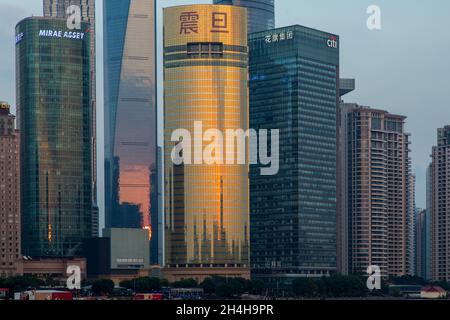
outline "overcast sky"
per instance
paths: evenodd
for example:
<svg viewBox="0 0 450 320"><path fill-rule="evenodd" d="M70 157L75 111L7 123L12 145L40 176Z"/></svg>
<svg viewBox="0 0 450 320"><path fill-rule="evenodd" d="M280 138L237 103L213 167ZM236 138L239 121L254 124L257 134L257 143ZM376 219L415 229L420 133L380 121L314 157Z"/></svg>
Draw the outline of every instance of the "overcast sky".
<svg viewBox="0 0 450 320"><path fill-rule="evenodd" d="M450 123L450 1L443 0L276 0L276 27L299 24L339 34L341 38L341 77L354 77L357 81L357 91L345 97L346 102L354 102L407 116L407 130L411 133L413 168L417 175L416 199L418 207L425 207L425 170L430 161L431 146L436 142L436 129ZM42 0L0 0L0 101L7 101L15 106L15 93L14 28L17 22L25 17L33 15L42 15ZM102 0L97 0L97 12L98 112L99 158L102 159L103 125L102 44ZM370 31L366 28L367 7L374 4L381 8L382 20L382 30ZM160 0L159 5L159 23L161 27L161 8L174 5L197 3L209 3L213 1L177 0ZM162 44L161 28L158 36ZM104 193L99 189L99 197Z"/></svg>

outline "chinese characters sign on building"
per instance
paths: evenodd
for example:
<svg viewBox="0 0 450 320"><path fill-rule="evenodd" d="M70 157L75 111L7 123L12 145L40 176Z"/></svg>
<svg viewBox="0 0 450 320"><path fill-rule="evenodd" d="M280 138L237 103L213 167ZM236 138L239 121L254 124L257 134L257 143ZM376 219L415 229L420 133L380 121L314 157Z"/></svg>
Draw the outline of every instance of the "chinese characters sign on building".
<svg viewBox="0 0 450 320"><path fill-rule="evenodd" d="M265 43L273 43L282 41L291 40L294 38L294 34L293 31L285 31L287 32L282 32L273 34L269 34L265 36Z"/></svg>
<svg viewBox="0 0 450 320"><path fill-rule="evenodd" d="M180 20L181 24L180 29L180 34L191 34L193 33L198 34L199 26L199 16L197 12L182 12L180 16Z"/></svg>
<svg viewBox="0 0 450 320"><path fill-rule="evenodd" d="M200 17L197 11L192 11L190 12L182 12L180 15L180 34L199 34ZM229 33L228 28L228 14L223 12L213 12L212 15L210 33Z"/></svg>
<svg viewBox="0 0 450 320"><path fill-rule="evenodd" d="M212 15L212 27L211 32L216 33L228 33L228 18L227 13L223 13L215 12Z"/></svg>

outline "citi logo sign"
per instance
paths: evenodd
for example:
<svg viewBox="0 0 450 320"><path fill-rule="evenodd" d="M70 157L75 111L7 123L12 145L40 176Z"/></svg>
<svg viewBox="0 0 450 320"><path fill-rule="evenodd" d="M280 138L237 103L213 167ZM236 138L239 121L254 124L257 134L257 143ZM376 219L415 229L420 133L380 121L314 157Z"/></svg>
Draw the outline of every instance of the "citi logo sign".
<svg viewBox="0 0 450 320"><path fill-rule="evenodd" d="M331 48L338 48L338 44L337 37L331 37L331 38L327 40L327 46Z"/></svg>

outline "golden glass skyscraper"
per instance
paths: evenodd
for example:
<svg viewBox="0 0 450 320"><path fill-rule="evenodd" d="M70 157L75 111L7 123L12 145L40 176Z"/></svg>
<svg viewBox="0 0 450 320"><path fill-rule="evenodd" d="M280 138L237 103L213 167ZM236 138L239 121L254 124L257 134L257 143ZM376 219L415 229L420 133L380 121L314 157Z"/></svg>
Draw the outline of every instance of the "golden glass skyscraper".
<svg viewBox="0 0 450 320"><path fill-rule="evenodd" d="M165 264L168 269L188 268L199 270L190 274L192 278L201 279L202 270L214 268L232 275L243 276L248 267L249 259L249 193L248 164L209 164L194 162L175 165L171 153L178 142L171 141L172 132L183 128L192 134L192 160L199 155L195 146L200 141L194 141L194 123L201 124L204 133L211 129L223 132L227 130L248 129L248 70L247 15L245 8L216 5L187 5L164 9L164 44L165 150ZM206 137L202 145L209 145Z"/></svg>

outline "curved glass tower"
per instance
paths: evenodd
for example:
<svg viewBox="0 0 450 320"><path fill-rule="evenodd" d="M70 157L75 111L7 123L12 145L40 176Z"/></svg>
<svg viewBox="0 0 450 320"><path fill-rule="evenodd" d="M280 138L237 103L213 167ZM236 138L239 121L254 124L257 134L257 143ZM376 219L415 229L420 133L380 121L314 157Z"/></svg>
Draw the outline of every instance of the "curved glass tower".
<svg viewBox="0 0 450 320"><path fill-rule="evenodd" d="M104 47L105 111L105 203L106 227L125 228L143 228L149 230L149 237L156 241L157 229L150 226L157 224L157 144L155 40L155 2L147 0L104 0L104 28L105 32Z"/></svg>
<svg viewBox="0 0 450 320"><path fill-rule="evenodd" d="M72 5L76 5L80 7L82 20L90 24L91 36L91 54L90 58L91 66L91 87L92 109L92 153L93 173L92 177L93 191L93 204L94 208L97 208L97 131L96 114L97 110L96 105L96 43L95 14L95 0L43 0L43 7L44 17L68 18L67 9ZM97 237L99 233L98 226L98 210L93 209L92 217L93 221L92 226L92 236Z"/></svg>
<svg viewBox="0 0 450 320"><path fill-rule="evenodd" d="M80 254L83 239L91 236L92 193L92 158L91 147L92 127L90 49L90 27L88 23L82 23L81 30L68 30L65 19L30 17L19 22L16 27L16 75L18 118L21 137L21 174L22 251L25 256L38 257L71 257Z"/></svg>
<svg viewBox="0 0 450 320"><path fill-rule="evenodd" d="M179 143L171 141L172 132L182 128L188 130L194 137L195 123L202 123L204 133L212 128L223 132L227 130L248 129L248 57L246 19L245 10L236 7L211 5L193 5L167 8L164 11L164 37L165 139L165 257L166 267L175 269L181 266L191 268L224 268L231 273L234 268L243 270L249 267L249 192L248 165L234 164L226 165L216 161L211 164L192 164L185 162L180 165L172 161L172 150ZM193 153L199 155L193 148Z"/></svg>
<svg viewBox="0 0 450 320"><path fill-rule="evenodd" d="M247 8L248 12L248 32L251 33L256 32L263 31L275 28L275 17L274 0L214 0L213 4L231 5L243 7Z"/></svg>

